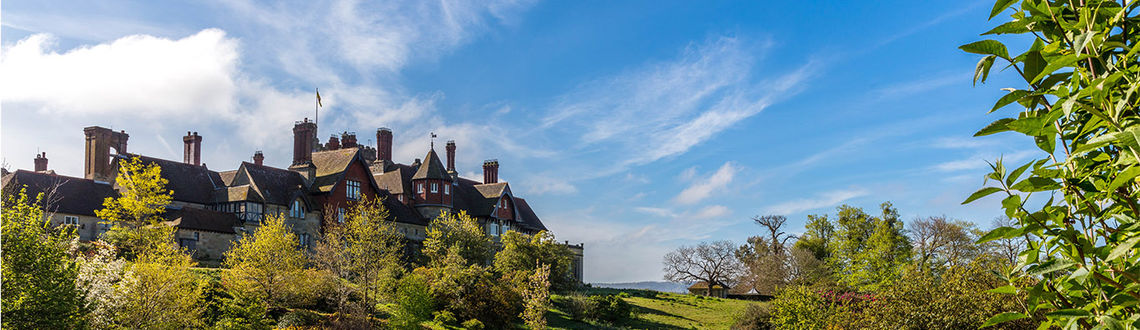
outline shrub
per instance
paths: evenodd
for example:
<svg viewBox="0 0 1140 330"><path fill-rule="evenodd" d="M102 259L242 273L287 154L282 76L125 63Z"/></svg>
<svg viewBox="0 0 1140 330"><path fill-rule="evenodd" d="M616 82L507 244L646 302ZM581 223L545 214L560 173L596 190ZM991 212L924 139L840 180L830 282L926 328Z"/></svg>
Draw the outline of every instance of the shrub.
<svg viewBox="0 0 1140 330"><path fill-rule="evenodd" d="M285 314L277 324L277 328L287 328L292 327L305 328L318 326L321 322L321 316L309 310L294 310Z"/></svg>
<svg viewBox="0 0 1140 330"><path fill-rule="evenodd" d="M745 311L736 321L732 326L731 329L738 330L765 330L774 329L774 326L770 322L772 317L770 307L765 304L751 304Z"/></svg>
<svg viewBox="0 0 1140 330"><path fill-rule="evenodd" d="M828 317L832 314L831 305L826 302L822 296L809 287L803 286L797 286L783 289L771 303L771 324L778 328L813 329L826 328Z"/></svg>
<svg viewBox="0 0 1140 330"><path fill-rule="evenodd" d="M575 295L565 296L555 301L555 307L561 311L567 314L572 318L578 320L584 320L590 317L590 313L592 309L591 303L586 296L579 294L573 294Z"/></svg>
<svg viewBox="0 0 1140 330"><path fill-rule="evenodd" d="M471 319L462 323L462 327L465 329L476 330L480 330L484 329L484 324L480 321L476 319Z"/></svg>
<svg viewBox="0 0 1140 330"><path fill-rule="evenodd" d="M412 274L400 280L397 292L397 306L390 321L395 328L411 328L418 327L419 323L428 319L434 309L434 304L426 280L416 274Z"/></svg>
<svg viewBox="0 0 1140 330"><path fill-rule="evenodd" d="M632 308L632 306L619 297L612 295L596 295L589 298L590 303L592 310L590 314L591 318L601 321L616 323L629 319Z"/></svg>
<svg viewBox="0 0 1140 330"><path fill-rule="evenodd" d="M439 311L434 313L434 322L435 322L441 325L445 325L452 326L456 324L457 320L454 314L448 311Z"/></svg>

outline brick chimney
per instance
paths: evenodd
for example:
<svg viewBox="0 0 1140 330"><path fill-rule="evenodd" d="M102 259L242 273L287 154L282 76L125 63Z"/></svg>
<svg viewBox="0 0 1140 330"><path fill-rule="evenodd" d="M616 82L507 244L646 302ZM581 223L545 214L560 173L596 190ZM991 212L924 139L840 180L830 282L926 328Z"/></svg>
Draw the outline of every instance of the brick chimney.
<svg viewBox="0 0 1140 330"><path fill-rule="evenodd" d="M334 134L329 137L328 141L324 147L328 150L333 150L340 149L341 145L340 146L340 141L337 136Z"/></svg>
<svg viewBox="0 0 1140 330"><path fill-rule="evenodd" d="M377 160L392 163L392 146L393 136L392 131L388 128L379 128L377 131Z"/></svg>
<svg viewBox="0 0 1140 330"><path fill-rule="evenodd" d="M184 136L184 163L198 166L201 165L201 145L202 137L196 132L192 133L188 131L186 136Z"/></svg>
<svg viewBox="0 0 1140 330"><path fill-rule="evenodd" d="M341 136L342 148L355 148L358 146L355 132L343 132Z"/></svg>
<svg viewBox="0 0 1140 330"><path fill-rule="evenodd" d="M34 168L36 172L44 172L48 170L48 160L46 157L46 152L42 152L42 153L35 156L34 163Z"/></svg>
<svg viewBox="0 0 1140 330"><path fill-rule="evenodd" d="M262 151L258 150L257 152L256 150L252 158L253 160L255 165L263 165L264 157L264 156Z"/></svg>
<svg viewBox="0 0 1140 330"><path fill-rule="evenodd" d="M296 122L293 129L294 137L293 165L311 163L311 154L315 148L315 144L317 127L316 123L310 121L306 118L302 121Z"/></svg>
<svg viewBox="0 0 1140 330"><path fill-rule="evenodd" d="M118 154L127 154L127 143L129 136L125 131L115 132L107 128L96 126L84 127L85 141L85 158L84 177L87 179L109 182L113 181L116 175L115 170L111 165L110 149L114 148Z"/></svg>
<svg viewBox="0 0 1140 330"><path fill-rule="evenodd" d="M446 142L447 164L447 171L452 172L456 172L455 163L455 159L456 145L454 140L450 140Z"/></svg>
<svg viewBox="0 0 1140 330"><path fill-rule="evenodd" d="M495 158L490 160L485 160L483 166L484 182L485 184L494 183L498 183L498 171L499 163Z"/></svg>

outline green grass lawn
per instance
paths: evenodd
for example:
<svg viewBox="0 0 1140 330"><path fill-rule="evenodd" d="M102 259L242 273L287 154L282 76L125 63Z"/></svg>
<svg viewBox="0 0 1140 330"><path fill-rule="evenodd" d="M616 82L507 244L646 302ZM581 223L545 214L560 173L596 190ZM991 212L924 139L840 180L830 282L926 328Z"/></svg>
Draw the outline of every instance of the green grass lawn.
<svg viewBox="0 0 1140 330"><path fill-rule="evenodd" d="M589 295L628 293L629 297L622 298L633 306L632 320L619 324L609 325L586 322L575 320L555 307L547 313L548 325L553 329L680 329L728 329L750 304L760 304L760 302L717 298L699 298L691 295L659 292L642 290L591 289L582 294Z"/></svg>

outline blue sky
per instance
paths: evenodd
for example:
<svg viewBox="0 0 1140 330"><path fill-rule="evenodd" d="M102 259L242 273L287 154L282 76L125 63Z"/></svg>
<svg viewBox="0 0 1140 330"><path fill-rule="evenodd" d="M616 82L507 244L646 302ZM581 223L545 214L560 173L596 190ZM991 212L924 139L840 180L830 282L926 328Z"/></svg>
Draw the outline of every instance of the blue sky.
<svg viewBox="0 0 1140 330"><path fill-rule="evenodd" d="M322 91L321 138L340 131L356 131L367 144L377 126L394 129L396 161L407 163L427 153L430 131L458 142L458 167L462 175L479 179L482 159L499 158L501 178L527 199L560 240L586 243L586 280L592 282L661 280L661 255L680 245L725 238L739 242L760 231L748 218L761 214L784 214L790 218L789 232L800 232L807 214L829 213L844 202L873 212L882 201L893 201L907 221L920 216L945 215L986 225L1000 213L996 197L963 207L958 203L982 185L987 161L1002 155L1014 161L1035 157L1033 143L1008 136L970 138L973 132L998 117L985 113L1011 81L996 72L987 85L970 85L976 57L955 49L989 28L990 1L880 2L876 1L682 2L648 1L616 2L445 1L371 2L336 0L283 3L240 1L6 1L0 9L0 91L3 95L0 152L11 168L30 168L36 151L47 151L53 169L68 175L82 176L83 126L100 125L128 131L131 152L181 160L180 136L191 130L203 134L203 161L214 170L231 170L257 150L265 150L267 164L286 167L290 159L292 122L313 115L313 88Z"/></svg>

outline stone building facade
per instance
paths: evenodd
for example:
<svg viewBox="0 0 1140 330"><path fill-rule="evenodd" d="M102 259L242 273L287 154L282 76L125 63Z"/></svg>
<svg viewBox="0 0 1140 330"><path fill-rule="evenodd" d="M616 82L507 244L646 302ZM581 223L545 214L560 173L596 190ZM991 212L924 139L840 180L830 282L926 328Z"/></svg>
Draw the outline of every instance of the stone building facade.
<svg viewBox="0 0 1140 330"><path fill-rule="evenodd" d="M48 169L46 154L37 155L35 171L20 170L3 175L4 190L27 186L30 197L42 193L52 197L45 200L53 224L78 226L80 240L95 240L106 229L94 214L104 199L118 196L115 180L119 161L136 157L145 163L159 165L173 200L164 215L167 225L174 226L179 243L194 252L196 258L206 263L218 263L233 241L257 228L266 215L281 214L298 237L300 245L309 247L316 243L324 229L343 221L343 215L350 203L366 198L380 197L396 226L414 248L425 239L428 223L442 212L464 212L476 218L495 241L508 230L533 234L547 229L525 199L514 195L508 182L498 182L498 160L488 160L483 163L483 181L460 177L455 167L457 146L454 140L446 143L446 160L441 160L432 145L423 157L407 165L392 160L393 132L386 128L377 129L376 147L360 145L352 131L331 136L324 145L317 139L317 124L306 119L294 124L292 162L287 169L264 165L265 154L257 150L251 158L252 162L241 162L234 170L214 171L201 162L203 137L194 131L183 137L184 156L181 162L127 153L128 133L95 126L85 128L84 174L82 178L59 175ZM572 253L574 274L581 280L584 246L565 243Z"/></svg>

